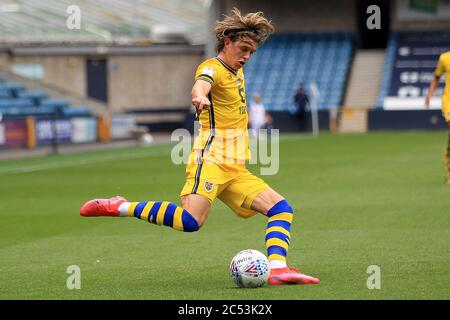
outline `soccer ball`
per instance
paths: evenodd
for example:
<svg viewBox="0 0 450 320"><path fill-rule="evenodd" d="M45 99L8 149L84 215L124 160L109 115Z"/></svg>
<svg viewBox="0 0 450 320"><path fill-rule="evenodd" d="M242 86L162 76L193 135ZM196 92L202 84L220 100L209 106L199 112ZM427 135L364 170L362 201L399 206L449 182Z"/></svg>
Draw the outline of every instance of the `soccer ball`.
<svg viewBox="0 0 450 320"><path fill-rule="evenodd" d="M146 133L142 135L140 139L141 144L145 145L149 145L153 143L154 139L152 135L148 133Z"/></svg>
<svg viewBox="0 0 450 320"><path fill-rule="evenodd" d="M231 276L234 281L239 287L254 288L264 286L267 282L270 273L269 262L266 256L259 251L252 249L247 249L241 251L234 256L230 264L230 270Z"/></svg>

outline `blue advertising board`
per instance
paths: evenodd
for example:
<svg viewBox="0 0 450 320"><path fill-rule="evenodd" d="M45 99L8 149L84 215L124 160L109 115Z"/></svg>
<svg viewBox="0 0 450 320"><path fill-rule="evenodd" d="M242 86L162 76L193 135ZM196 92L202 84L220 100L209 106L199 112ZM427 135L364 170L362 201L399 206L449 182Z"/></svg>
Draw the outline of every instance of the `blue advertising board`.
<svg viewBox="0 0 450 320"><path fill-rule="evenodd" d="M450 33L439 32L435 33L427 32L419 33L398 33L396 36L396 49L391 72L389 90L384 102L384 109L414 109L423 108L424 100L427 94L430 83L434 77L434 74L440 54L450 50ZM441 77L440 83L436 91L431 105L432 109L436 109L440 108L440 100L444 87L444 77Z"/></svg>
<svg viewBox="0 0 450 320"><path fill-rule="evenodd" d="M72 132L72 125L71 120L67 119L63 119L59 120L56 120L55 127L52 120L36 120L36 138L37 144L49 144L53 142L54 136L54 132L56 128L57 141L60 143L64 143L71 142Z"/></svg>

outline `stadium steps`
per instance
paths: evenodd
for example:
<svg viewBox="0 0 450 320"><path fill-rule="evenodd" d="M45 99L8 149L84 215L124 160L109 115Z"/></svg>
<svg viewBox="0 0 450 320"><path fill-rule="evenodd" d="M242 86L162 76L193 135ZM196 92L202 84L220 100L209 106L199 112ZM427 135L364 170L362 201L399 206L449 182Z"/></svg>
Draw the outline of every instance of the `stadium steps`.
<svg viewBox="0 0 450 320"><path fill-rule="evenodd" d="M385 55L385 50L358 50L355 54L344 101L344 106L352 109L359 108L367 109L375 107L380 89L380 83L383 71Z"/></svg>
<svg viewBox="0 0 450 320"><path fill-rule="evenodd" d="M51 85L46 84L39 80L32 80L15 74L8 70L0 68L0 74L7 82L16 83L21 83L29 91L38 91L45 92L48 98L53 99L64 99L69 105L76 106L86 106L92 115L97 115L109 112L107 105L95 100L82 97L76 96L61 89L55 87Z"/></svg>
<svg viewBox="0 0 450 320"><path fill-rule="evenodd" d="M368 131L368 109L358 108L353 109L349 108L342 108L339 115L338 129L337 129L339 133L362 133Z"/></svg>

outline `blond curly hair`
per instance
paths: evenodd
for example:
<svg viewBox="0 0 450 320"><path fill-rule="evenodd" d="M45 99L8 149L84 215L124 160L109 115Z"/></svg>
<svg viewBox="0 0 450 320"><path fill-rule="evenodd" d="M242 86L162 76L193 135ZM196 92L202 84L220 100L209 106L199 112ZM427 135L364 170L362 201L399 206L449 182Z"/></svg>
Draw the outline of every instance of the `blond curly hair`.
<svg viewBox="0 0 450 320"><path fill-rule="evenodd" d="M226 15L224 19L216 22L214 30L217 40L216 49L219 54L225 46L224 42L227 37L233 42L245 38L249 38L257 44L258 48L275 30L273 23L266 18L262 12L249 13L243 16L237 8L233 8L231 17Z"/></svg>

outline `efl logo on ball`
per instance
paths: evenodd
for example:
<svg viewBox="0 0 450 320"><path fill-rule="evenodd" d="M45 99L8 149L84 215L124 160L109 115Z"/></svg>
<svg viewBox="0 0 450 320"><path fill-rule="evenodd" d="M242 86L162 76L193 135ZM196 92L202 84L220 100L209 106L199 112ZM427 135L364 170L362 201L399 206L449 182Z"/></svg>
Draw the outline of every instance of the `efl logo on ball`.
<svg viewBox="0 0 450 320"><path fill-rule="evenodd" d="M238 286L248 288L254 288L264 286L268 280L270 272L269 262L266 256L259 251L252 249L247 249L241 251L234 256L230 264L230 269L231 277Z"/></svg>

